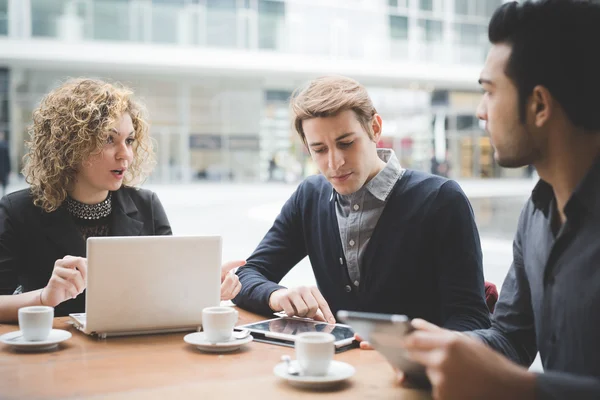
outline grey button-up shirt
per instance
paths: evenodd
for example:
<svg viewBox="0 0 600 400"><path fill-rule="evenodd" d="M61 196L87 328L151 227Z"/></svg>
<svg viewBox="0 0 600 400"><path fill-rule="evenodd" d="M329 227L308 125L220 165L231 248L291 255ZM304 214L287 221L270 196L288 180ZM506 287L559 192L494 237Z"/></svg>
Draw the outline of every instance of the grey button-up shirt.
<svg viewBox="0 0 600 400"><path fill-rule="evenodd" d="M564 209L567 220L560 230L555 229L556 205L552 187L543 181L539 182L522 212L513 246L514 259L501 291L500 297L493 316L491 329L471 332L492 347L524 366L529 366L539 350L545 372L537 377L537 399L600 399L600 157L570 198Z"/></svg>
<svg viewBox="0 0 600 400"><path fill-rule="evenodd" d="M336 194L336 211L341 240L350 278L354 285L358 286L360 282L360 267L362 259L370 239L384 208L390 193L396 183L402 176L405 170L401 166L393 150L387 149L377 149L378 156L387 164L380 172L357 192L347 195Z"/></svg>

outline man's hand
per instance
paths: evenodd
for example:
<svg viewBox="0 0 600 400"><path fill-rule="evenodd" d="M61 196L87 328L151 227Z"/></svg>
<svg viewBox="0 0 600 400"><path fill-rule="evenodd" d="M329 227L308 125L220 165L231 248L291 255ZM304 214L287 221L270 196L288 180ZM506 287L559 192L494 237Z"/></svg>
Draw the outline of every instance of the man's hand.
<svg viewBox="0 0 600 400"><path fill-rule="evenodd" d="M280 289L272 293L269 299L269 305L272 310L276 312L283 311L289 316L296 316L310 318L320 321L331 323L335 323L336 321L326 301L318 289L314 287L301 287L290 289Z"/></svg>
<svg viewBox="0 0 600 400"><path fill-rule="evenodd" d="M67 300L73 299L83 292L86 287L87 265L87 259L80 257L67 256L56 261L51 277L46 286L42 290L40 298L43 305L54 307Z"/></svg>
<svg viewBox="0 0 600 400"><path fill-rule="evenodd" d="M403 339L402 344L412 359L424 365L428 376L433 388L433 398L438 399L466 399L471 398L494 399L519 398L534 398L535 377L525 369L513 363L481 342L460 333L446 330L422 320L415 319L412 324L417 330Z"/></svg>
<svg viewBox="0 0 600 400"><path fill-rule="evenodd" d="M244 266L247 262L244 260L237 260L225 263L221 268L221 300L230 300L234 298L240 291L242 287L238 277L233 270L240 267Z"/></svg>
<svg viewBox="0 0 600 400"><path fill-rule="evenodd" d="M370 344L369 342L364 340L358 334L354 334L354 339L360 343L360 349L367 350L374 350L374 349Z"/></svg>

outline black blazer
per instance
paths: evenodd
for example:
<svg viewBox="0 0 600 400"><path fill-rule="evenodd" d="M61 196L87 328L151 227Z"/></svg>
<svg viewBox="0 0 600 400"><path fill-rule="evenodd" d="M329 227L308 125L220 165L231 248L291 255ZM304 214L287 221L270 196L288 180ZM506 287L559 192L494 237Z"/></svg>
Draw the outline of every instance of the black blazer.
<svg viewBox="0 0 600 400"><path fill-rule="evenodd" d="M25 189L4 196L0 202L0 295L11 295L20 284L25 292L45 287L51 276L56 261L67 255L86 257L86 244L66 208L62 207L53 212L49 213L34 205L29 189ZM111 236L171 235L172 231L164 209L155 193L148 190L123 187L112 196ZM55 316L63 316L76 312L85 312L85 292L76 298L62 303L55 308Z"/></svg>

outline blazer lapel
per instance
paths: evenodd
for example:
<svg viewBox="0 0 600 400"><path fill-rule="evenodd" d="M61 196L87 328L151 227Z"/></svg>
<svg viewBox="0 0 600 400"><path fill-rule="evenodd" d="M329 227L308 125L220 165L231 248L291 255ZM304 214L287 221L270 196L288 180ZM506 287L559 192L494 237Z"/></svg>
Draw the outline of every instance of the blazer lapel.
<svg viewBox="0 0 600 400"><path fill-rule="evenodd" d="M135 204L127 192L123 190L119 190L113 193L113 212L111 229L112 227L112 236L139 236L142 230L144 224L140 219L140 214Z"/></svg>
<svg viewBox="0 0 600 400"><path fill-rule="evenodd" d="M63 207L59 207L56 211L49 213L44 213L44 225L45 231L49 239L55 243L68 255L84 257L86 256L86 244L67 210Z"/></svg>

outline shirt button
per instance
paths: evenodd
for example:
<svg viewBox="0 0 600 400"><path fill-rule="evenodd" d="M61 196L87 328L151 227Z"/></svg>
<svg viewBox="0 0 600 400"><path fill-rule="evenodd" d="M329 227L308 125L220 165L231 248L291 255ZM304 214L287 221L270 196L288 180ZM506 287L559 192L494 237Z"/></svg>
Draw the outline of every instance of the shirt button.
<svg viewBox="0 0 600 400"><path fill-rule="evenodd" d="M345 287L345 291L348 293L349 293L353 290L352 289L350 285L346 285Z"/></svg>
<svg viewBox="0 0 600 400"><path fill-rule="evenodd" d="M350 240L349 243L350 246L354 246L355 242L354 240Z"/></svg>
<svg viewBox="0 0 600 400"><path fill-rule="evenodd" d="M358 204L355 204L353 207L354 210L357 211L358 211L360 207L359 206Z"/></svg>
<svg viewBox="0 0 600 400"><path fill-rule="evenodd" d="M356 280L354 281L354 285L358 287L359 286L359 282L360 281Z"/></svg>
<svg viewBox="0 0 600 400"><path fill-rule="evenodd" d="M339 259L340 264L343 265L343 260L341 256Z"/></svg>

